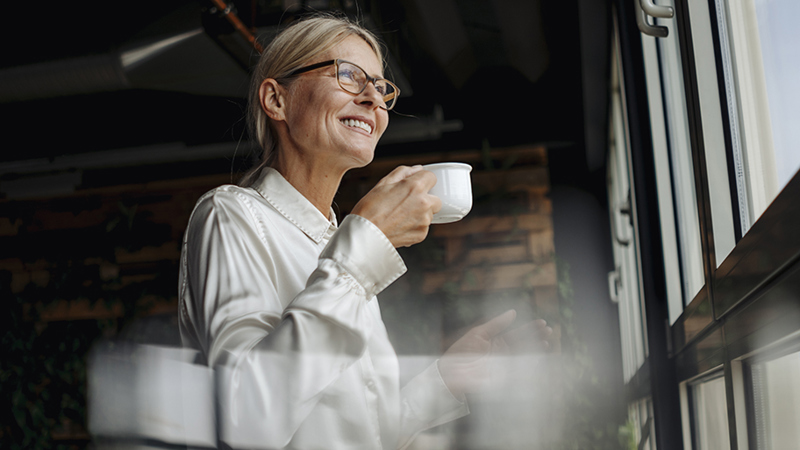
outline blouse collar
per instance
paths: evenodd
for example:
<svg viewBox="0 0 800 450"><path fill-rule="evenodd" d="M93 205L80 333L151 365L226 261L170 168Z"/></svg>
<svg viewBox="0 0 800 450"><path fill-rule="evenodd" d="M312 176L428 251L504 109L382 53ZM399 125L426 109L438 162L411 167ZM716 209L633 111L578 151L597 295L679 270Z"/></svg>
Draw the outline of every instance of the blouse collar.
<svg viewBox="0 0 800 450"><path fill-rule="evenodd" d="M326 236L331 228L335 229L338 226L335 213L331 207L330 221L305 197L296 189L276 170L270 167L265 167L255 182L251 186L269 203L280 213L301 230L315 242L320 243Z"/></svg>

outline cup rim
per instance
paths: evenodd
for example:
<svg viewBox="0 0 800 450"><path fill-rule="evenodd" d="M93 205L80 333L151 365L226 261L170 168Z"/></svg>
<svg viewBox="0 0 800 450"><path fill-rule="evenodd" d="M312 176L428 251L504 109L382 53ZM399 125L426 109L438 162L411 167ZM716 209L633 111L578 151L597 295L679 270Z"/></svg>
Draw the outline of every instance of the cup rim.
<svg viewBox="0 0 800 450"><path fill-rule="evenodd" d="M437 168L447 168L466 169L468 172L472 170L472 166L466 163L454 162L442 162L440 163L435 163L423 165L423 169L428 170L431 168L439 169Z"/></svg>

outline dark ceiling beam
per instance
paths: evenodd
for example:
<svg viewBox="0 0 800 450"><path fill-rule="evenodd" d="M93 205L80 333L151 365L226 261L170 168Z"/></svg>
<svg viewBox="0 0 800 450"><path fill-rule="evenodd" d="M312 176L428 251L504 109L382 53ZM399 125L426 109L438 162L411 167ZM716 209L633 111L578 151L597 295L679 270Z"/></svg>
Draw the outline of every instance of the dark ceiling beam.
<svg viewBox="0 0 800 450"><path fill-rule="evenodd" d="M198 27L191 30L179 31L153 40L131 44L120 50L103 55L87 56L0 69L0 103L5 103L107 92L129 89L144 89L163 90L205 95L241 97L247 92L248 74Z"/></svg>

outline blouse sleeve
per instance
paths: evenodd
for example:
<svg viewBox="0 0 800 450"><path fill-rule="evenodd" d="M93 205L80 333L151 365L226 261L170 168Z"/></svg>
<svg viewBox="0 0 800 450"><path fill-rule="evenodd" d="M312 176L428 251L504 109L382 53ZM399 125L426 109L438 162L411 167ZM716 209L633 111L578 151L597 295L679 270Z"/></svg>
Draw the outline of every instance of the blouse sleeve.
<svg viewBox="0 0 800 450"><path fill-rule="evenodd" d="M187 231L182 292L182 336L207 356L209 365L216 366L222 382L218 382L222 435L227 436L245 436L239 445L255 444L259 447L280 448L288 444L297 429L322 397L323 391L363 354L373 321L366 302L406 271L402 260L386 237L367 220L357 216L348 216L323 251L304 289L284 307L286 300L278 298L278 285L285 269L279 260L289 255L277 255L268 248L242 194L223 190L201 200L194 211ZM247 442L247 427L258 427L258 443Z"/></svg>
<svg viewBox="0 0 800 450"><path fill-rule="evenodd" d="M398 449L406 449L418 434L425 430L460 418L469 414L466 396L462 394L457 397L452 394L444 382L438 369L438 359L422 372L411 380L403 388L401 392L401 411L400 438L398 444Z"/></svg>

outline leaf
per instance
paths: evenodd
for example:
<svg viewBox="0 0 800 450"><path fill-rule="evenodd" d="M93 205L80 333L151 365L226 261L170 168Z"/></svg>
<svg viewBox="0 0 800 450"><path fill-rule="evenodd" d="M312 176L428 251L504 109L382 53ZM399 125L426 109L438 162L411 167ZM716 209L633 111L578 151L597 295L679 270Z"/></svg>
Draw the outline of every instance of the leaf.
<svg viewBox="0 0 800 450"><path fill-rule="evenodd" d="M114 230L121 220L121 218L119 217L114 217L114 218L108 221L106 225L106 232L110 232Z"/></svg>

